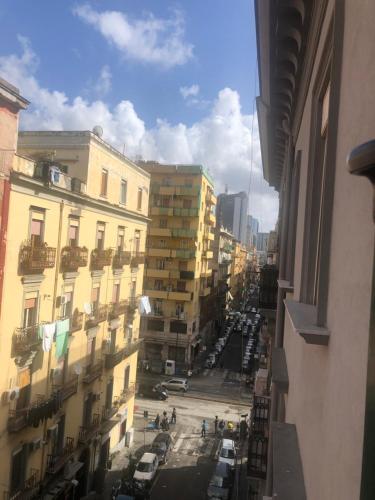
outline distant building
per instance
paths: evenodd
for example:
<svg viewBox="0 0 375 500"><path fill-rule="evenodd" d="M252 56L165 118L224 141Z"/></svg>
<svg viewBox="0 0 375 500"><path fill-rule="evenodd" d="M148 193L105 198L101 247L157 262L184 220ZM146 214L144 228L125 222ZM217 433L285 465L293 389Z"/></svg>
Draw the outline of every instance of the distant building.
<svg viewBox="0 0 375 500"><path fill-rule="evenodd" d="M251 215L247 215L247 225L246 240L246 244L250 247L255 247L256 245L256 237L259 230L259 221Z"/></svg>
<svg viewBox="0 0 375 500"><path fill-rule="evenodd" d="M248 197L245 192L238 192L240 193L229 194L223 193L218 196L217 215L218 221L218 225L223 227L231 233L232 233L235 238L243 244L247 244L247 217Z"/></svg>
<svg viewBox="0 0 375 500"><path fill-rule="evenodd" d="M258 252L267 252L269 236L270 236L269 233L264 233L260 232L262 233L257 233L256 242L256 248Z"/></svg>

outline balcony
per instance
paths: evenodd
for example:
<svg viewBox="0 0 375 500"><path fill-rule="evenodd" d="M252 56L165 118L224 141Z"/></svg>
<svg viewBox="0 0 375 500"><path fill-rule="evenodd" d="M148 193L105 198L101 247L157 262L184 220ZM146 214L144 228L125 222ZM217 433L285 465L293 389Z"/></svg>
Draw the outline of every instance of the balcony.
<svg viewBox="0 0 375 500"><path fill-rule="evenodd" d="M137 296L133 296L135 297L130 297L127 301L127 313L130 318L134 316L138 308L138 303L139 297Z"/></svg>
<svg viewBox="0 0 375 500"><path fill-rule="evenodd" d="M7 425L7 429L9 433L14 433L18 432L28 426L27 420L28 408L18 410L9 410Z"/></svg>
<svg viewBox="0 0 375 500"><path fill-rule="evenodd" d="M195 275L194 271L181 271L179 272L180 276L179 275L180 279L189 280L193 280L195 276Z"/></svg>
<svg viewBox="0 0 375 500"><path fill-rule="evenodd" d="M79 267L85 267L88 263L88 250L86 247L72 246L67 246L62 248L61 255L61 270L71 272L76 272Z"/></svg>
<svg viewBox="0 0 375 500"><path fill-rule="evenodd" d="M110 353L106 354L105 359L105 369L112 369L120 363L126 358L130 356L139 350L139 345L140 347L141 340L137 340L127 344L126 346L118 350L114 353Z"/></svg>
<svg viewBox="0 0 375 500"><path fill-rule="evenodd" d="M149 235L152 236L170 237L171 235L171 230L170 228L166 228L150 227L149 230Z"/></svg>
<svg viewBox="0 0 375 500"><path fill-rule="evenodd" d="M120 300L122 301L115 302L110 304L109 306L108 319L112 320L118 318L120 314L124 314L126 312L127 306L127 300Z"/></svg>
<svg viewBox="0 0 375 500"><path fill-rule="evenodd" d="M118 400L116 397L115 399L112 406L110 408L104 407L102 409L102 421L106 421L110 419L117 413L118 409L118 404L119 406Z"/></svg>
<svg viewBox="0 0 375 500"><path fill-rule="evenodd" d="M149 247L147 250L147 255L150 257L163 257L168 258L172 256L172 252L171 249L165 248L155 248Z"/></svg>
<svg viewBox="0 0 375 500"><path fill-rule="evenodd" d="M94 307L92 312L91 315L86 315L85 328L86 329L88 329L96 326L107 319L108 306L104 304L100 304L95 307Z"/></svg>
<svg viewBox="0 0 375 500"><path fill-rule="evenodd" d="M145 260L145 252L134 252L131 258L131 267L138 267L138 265L143 264L144 264Z"/></svg>
<svg viewBox="0 0 375 500"><path fill-rule="evenodd" d="M3 500L28 500L40 498L39 491L40 487L39 474L39 470L31 468L29 477L25 480L21 488L18 489L18 491L12 492L5 491L3 495Z"/></svg>
<svg viewBox="0 0 375 500"><path fill-rule="evenodd" d="M208 230L205 230L204 233L204 237L206 240L213 241L215 239L215 235L212 231Z"/></svg>
<svg viewBox="0 0 375 500"><path fill-rule="evenodd" d="M196 253L196 251L194 250L187 249L181 250L183 249L179 249L177 250L176 251L176 258L183 259L195 259Z"/></svg>
<svg viewBox="0 0 375 500"><path fill-rule="evenodd" d="M92 365L87 366L86 369L86 373L81 381L86 384L90 384L91 383L98 378L101 377L103 370L103 364L101 360L96 363Z"/></svg>
<svg viewBox="0 0 375 500"><path fill-rule="evenodd" d="M206 195L206 203L212 205L216 205L217 203L217 198L213 193L208 191Z"/></svg>
<svg viewBox="0 0 375 500"><path fill-rule="evenodd" d="M152 183L151 188L151 193L159 194L164 195L171 195L194 196L198 196L201 189L201 185L190 186L192 185L178 185L170 186L157 183Z"/></svg>
<svg viewBox="0 0 375 500"><path fill-rule="evenodd" d="M164 299L168 299L168 293L166 290L162 290L152 289L149 288L145 290L145 294L151 298Z"/></svg>
<svg viewBox="0 0 375 500"><path fill-rule="evenodd" d="M188 291L183 291L176 290L172 291L169 291L168 294L168 300L183 301L191 301L192 299L192 292Z"/></svg>
<svg viewBox="0 0 375 500"><path fill-rule="evenodd" d="M125 251L121 250L123 251L117 251L113 257L113 260L112 265L113 269L122 269L124 265L130 265L131 259L131 252L129 251Z"/></svg>
<svg viewBox="0 0 375 500"><path fill-rule="evenodd" d="M171 207L151 207L151 215L174 216L173 215L173 208Z"/></svg>
<svg viewBox="0 0 375 500"><path fill-rule="evenodd" d="M39 416L41 407L46 411L52 410L51 411L53 415L56 402L56 395L52 394L48 399L43 396L39 396L37 400L32 404L28 406L21 409L9 410L8 418L7 427L9 433L15 433L28 426L32 426L40 421Z"/></svg>
<svg viewBox="0 0 375 500"><path fill-rule="evenodd" d="M46 472L49 474L56 474L68 461L71 456L75 451L74 444L74 438L70 437L66 437L65 444L63 448L59 453L53 454L47 454L47 465Z"/></svg>
<svg viewBox="0 0 375 500"><path fill-rule="evenodd" d="M211 212L206 212L205 216L205 220L207 224L214 226L216 225L216 216Z"/></svg>
<svg viewBox="0 0 375 500"><path fill-rule="evenodd" d="M175 216L188 217L198 217L199 215L199 208L188 208L177 207L173 208L173 214L171 214Z"/></svg>
<svg viewBox="0 0 375 500"><path fill-rule="evenodd" d="M94 270L103 270L104 266L109 266L111 263L113 254L113 250L111 248L105 249L99 249L97 248L91 251L91 269Z"/></svg>
<svg viewBox="0 0 375 500"><path fill-rule="evenodd" d="M168 289L164 288L165 289L152 289L148 288L150 289L145 290L145 294L151 298L154 298L167 300L190 301L192 297L192 292L188 291L184 291Z"/></svg>
<svg viewBox="0 0 375 500"><path fill-rule="evenodd" d="M211 250L204 250L202 253L202 257L205 259L213 259L213 251Z"/></svg>
<svg viewBox="0 0 375 500"><path fill-rule="evenodd" d="M78 331L79 331L83 328L84 318L84 313L77 310L75 310L71 317L70 326L70 332L72 333Z"/></svg>
<svg viewBox="0 0 375 500"><path fill-rule="evenodd" d="M12 340L12 345L14 354L22 355L28 353L33 350L37 350L41 343L41 341L38 334L40 325L38 324L27 327L19 328L15 329Z"/></svg>
<svg viewBox="0 0 375 500"><path fill-rule="evenodd" d="M133 383L134 384L129 384L129 386L125 389L122 390L119 398L118 399L119 405L127 403L135 394L135 384Z"/></svg>
<svg viewBox="0 0 375 500"><path fill-rule="evenodd" d="M86 426L81 426L79 431L78 442L81 444L86 444L95 434L98 430L99 430L101 421L100 416L100 414L93 414L92 420L90 424Z"/></svg>
<svg viewBox="0 0 375 500"><path fill-rule="evenodd" d="M86 184L78 178L71 177L63 173L62 168L56 172L56 166L58 170L60 165L55 161L47 160L43 160L36 163L34 172L33 177L38 179L42 179L46 185L56 187L77 193L86 193Z"/></svg>
<svg viewBox="0 0 375 500"><path fill-rule="evenodd" d="M55 385L54 384L53 389L54 393L59 391L62 401L66 400L78 392L78 376L75 376L73 379L60 385Z"/></svg>
<svg viewBox="0 0 375 500"><path fill-rule="evenodd" d="M157 269L147 268L145 274L146 277L159 278L166 278L166 279L170 277L170 271L165 269Z"/></svg>
<svg viewBox="0 0 375 500"><path fill-rule="evenodd" d="M47 244L36 245L29 242L27 242L21 246L19 256L19 269L22 274L38 274L43 273L46 268L52 268L55 266L56 252L56 248L48 247Z"/></svg>
<svg viewBox="0 0 375 500"><path fill-rule="evenodd" d="M184 228L172 228L172 237L179 238L195 238L197 233L197 231L196 229Z"/></svg>

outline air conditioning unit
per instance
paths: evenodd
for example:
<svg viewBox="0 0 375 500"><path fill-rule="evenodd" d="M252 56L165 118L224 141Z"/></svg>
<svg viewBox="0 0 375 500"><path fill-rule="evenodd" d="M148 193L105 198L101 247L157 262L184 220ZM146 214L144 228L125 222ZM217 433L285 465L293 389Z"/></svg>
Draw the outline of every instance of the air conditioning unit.
<svg viewBox="0 0 375 500"><path fill-rule="evenodd" d="M18 399L19 397L20 389L19 387L15 387L11 389L9 389L2 394L2 400L4 404L9 403Z"/></svg>
<svg viewBox="0 0 375 500"><path fill-rule="evenodd" d="M57 435L58 429L58 425L56 424L47 429L47 439L50 440L55 439Z"/></svg>
<svg viewBox="0 0 375 500"><path fill-rule="evenodd" d="M42 444L42 440L39 436L39 438L35 438L34 440L29 443L29 451L34 451L41 448Z"/></svg>

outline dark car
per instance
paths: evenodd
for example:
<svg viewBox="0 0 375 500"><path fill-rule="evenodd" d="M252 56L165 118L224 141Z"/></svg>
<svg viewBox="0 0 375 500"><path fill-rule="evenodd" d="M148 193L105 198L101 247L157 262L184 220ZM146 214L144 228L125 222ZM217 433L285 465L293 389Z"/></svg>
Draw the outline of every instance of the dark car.
<svg viewBox="0 0 375 500"><path fill-rule="evenodd" d="M231 492L233 484L233 473L228 463L218 462L212 477L210 481L206 496L207 499L211 499L230 500Z"/></svg>
<svg viewBox="0 0 375 500"><path fill-rule="evenodd" d="M173 445L171 435L168 433L164 432L158 434L155 438L151 446L150 452L155 454L158 456L159 462L163 464L167 463L171 449Z"/></svg>
<svg viewBox="0 0 375 500"><path fill-rule="evenodd" d="M150 398L153 399L157 399L165 401L168 397L168 393L167 389L164 388L158 384L158 385L153 386L149 384L140 384L138 390L138 395L144 397Z"/></svg>

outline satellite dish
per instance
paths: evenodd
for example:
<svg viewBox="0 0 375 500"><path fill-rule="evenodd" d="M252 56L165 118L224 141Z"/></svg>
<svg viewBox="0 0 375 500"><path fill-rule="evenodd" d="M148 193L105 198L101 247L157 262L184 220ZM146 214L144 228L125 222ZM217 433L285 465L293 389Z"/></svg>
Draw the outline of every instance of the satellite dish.
<svg viewBox="0 0 375 500"><path fill-rule="evenodd" d="M76 374L79 375L82 373L82 367L80 363L77 363L75 364L73 369Z"/></svg>
<svg viewBox="0 0 375 500"><path fill-rule="evenodd" d="M97 136L100 138L103 136L103 128L99 125L97 125L93 127L92 132Z"/></svg>

